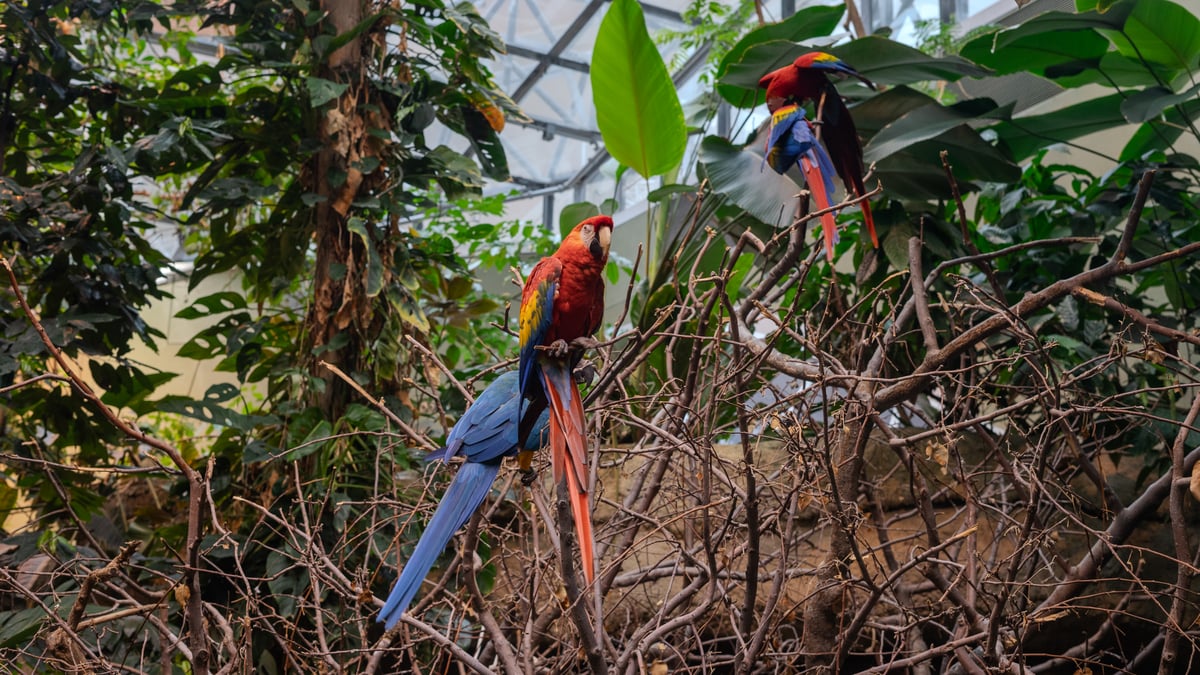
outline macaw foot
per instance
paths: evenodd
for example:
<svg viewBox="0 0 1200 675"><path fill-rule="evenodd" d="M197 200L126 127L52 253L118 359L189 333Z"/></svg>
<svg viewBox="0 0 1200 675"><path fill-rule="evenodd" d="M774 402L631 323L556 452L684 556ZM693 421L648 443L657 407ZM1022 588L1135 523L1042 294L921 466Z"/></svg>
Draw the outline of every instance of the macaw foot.
<svg viewBox="0 0 1200 675"><path fill-rule="evenodd" d="M537 480L537 473L534 469L530 468L521 471L521 478L520 478L522 485L528 488Z"/></svg>
<svg viewBox="0 0 1200 675"><path fill-rule="evenodd" d="M591 362L586 362L574 370L573 374L576 384L585 385L590 385L596 376L596 368Z"/></svg>
<svg viewBox="0 0 1200 675"><path fill-rule="evenodd" d="M543 348L543 350L546 356L553 359L565 359L569 356L570 348L566 341L558 339Z"/></svg>

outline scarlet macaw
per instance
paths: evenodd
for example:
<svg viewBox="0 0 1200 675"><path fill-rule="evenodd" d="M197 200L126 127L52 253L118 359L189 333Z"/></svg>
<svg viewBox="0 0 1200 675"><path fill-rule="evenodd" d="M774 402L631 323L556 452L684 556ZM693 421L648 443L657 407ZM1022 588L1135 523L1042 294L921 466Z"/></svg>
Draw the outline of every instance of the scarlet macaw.
<svg viewBox="0 0 1200 675"><path fill-rule="evenodd" d="M580 338L589 338L600 328L604 306L604 284L602 274L607 261L613 223L609 216L594 216L576 225L553 255L542 259L534 268L524 284L520 311L519 360L521 403L519 439L525 439L542 411L550 407L549 438L554 477L557 483L567 482L584 571L589 583L594 580L594 553L587 490L587 442L582 401L572 373L583 352L571 343ZM528 455L523 455L523 467L528 468Z"/></svg>
<svg viewBox="0 0 1200 675"><path fill-rule="evenodd" d="M794 164L799 163L818 209L828 209L832 201L834 169L830 158L813 133L811 123L805 120L805 110L796 103L776 109L772 114L771 125L764 161L778 173L783 174ZM828 260L833 259L833 244L836 239L836 222L832 211L821 216L824 241Z"/></svg>
<svg viewBox="0 0 1200 675"><path fill-rule="evenodd" d="M866 193L863 177L865 170L862 157L862 149L855 126L848 110L826 73L853 76L874 89L874 84L860 73L833 55L822 52L809 52L797 58L792 64L768 73L759 80L759 87L766 89L766 99L768 110L774 113L783 107L811 100L816 104L816 122L820 127L820 137L827 149L833 165L845 184L848 192L860 197ZM869 203L864 200L861 204L865 222L874 245L879 247Z"/></svg>
<svg viewBox="0 0 1200 675"><path fill-rule="evenodd" d="M499 471L503 458L517 454L518 442L517 414L519 397L518 372L509 371L496 378L466 411L449 433L445 447L430 454L426 461L448 460L460 453L466 458L441 500L407 563L403 568L377 619L391 630L414 598L423 580L454 534L472 515L487 495ZM529 435L522 447L535 451L545 439L548 415L543 413L534 424L534 432Z"/></svg>

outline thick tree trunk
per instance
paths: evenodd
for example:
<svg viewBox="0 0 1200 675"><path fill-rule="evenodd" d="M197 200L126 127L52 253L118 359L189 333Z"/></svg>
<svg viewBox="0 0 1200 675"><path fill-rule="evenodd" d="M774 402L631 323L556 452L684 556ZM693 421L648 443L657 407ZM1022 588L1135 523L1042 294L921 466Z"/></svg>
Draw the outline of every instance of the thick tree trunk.
<svg viewBox="0 0 1200 675"><path fill-rule="evenodd" d="M347 404L350 392L347 386L317 362L324 360L352 374L358 369L361 346L354 325L361 324L361 312L370 310L356 281L357 262L365 259L362 243L347 229L347 215L362 183L362 173L353 168L359 157L360 140L367 127L357 104L362 91L363 45L361 35L334 52L316 74L319 78L349 85L340 97L320 111L318 134L323 146L310 163L308 191L321 197L313 212L316 250L312 299L307 320L306 349L312 356L312 373L326 383L318 403L328 419L339 417ZM321 6L337 34L347 33L363 20L364 0L322 0ZM326 348L344 333L341 343L334 349Z"/></svg>

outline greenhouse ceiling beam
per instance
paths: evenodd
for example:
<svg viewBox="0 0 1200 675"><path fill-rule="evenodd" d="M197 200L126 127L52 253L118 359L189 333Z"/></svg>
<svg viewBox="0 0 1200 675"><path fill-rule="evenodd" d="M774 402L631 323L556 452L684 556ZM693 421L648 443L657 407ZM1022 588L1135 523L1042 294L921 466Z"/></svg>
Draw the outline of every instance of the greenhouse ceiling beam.
<svg viewBox="0 0 1200 675"><path fill-rule="evenodd" d="M547 60L549 64L584 73L588 73L590 69L587 63L558 56L554 56L532 49L511 44L506 45L508 55L517 56L534 60Z"/></svg>
<svg viewBox="0 0 1200 675"><path fill-rule="evenodd" d="M643 12L648 15L655 16L676 21L683 22L682 16L679 12L646 2L640 2Z"/></svg>
<svg viewBox="0 0 1200 675"><path fill-rule="evenodd" d="M510 121L515 125L539 130L549 139L556 135L597 143L602 140L602 135L597 131L564 125L535 118L531 118L531 122L524 122L517 120Z"/></svg>
<svg viewBox="0 0 1200 675"><path fill-rule="evenodd" d="M607 0L591 0L579 13L565 31L546 53L541 55L537 64L531 72L512 94L512 98L515 102L519 102L545 74L554 59L560 58L562 54Z"/></svg>

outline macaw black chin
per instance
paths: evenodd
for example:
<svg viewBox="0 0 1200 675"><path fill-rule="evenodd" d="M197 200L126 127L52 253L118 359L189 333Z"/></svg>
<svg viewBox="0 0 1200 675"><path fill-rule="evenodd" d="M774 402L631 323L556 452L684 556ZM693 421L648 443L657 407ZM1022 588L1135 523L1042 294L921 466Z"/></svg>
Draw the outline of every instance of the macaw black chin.
<svg viewBox="0 0 1200 675"><path fill-rule="evenodd" d="M603 260L606 256L606 252L599 236L597 236L592 239L588 245L589 252L596 261Z"/></svg>

